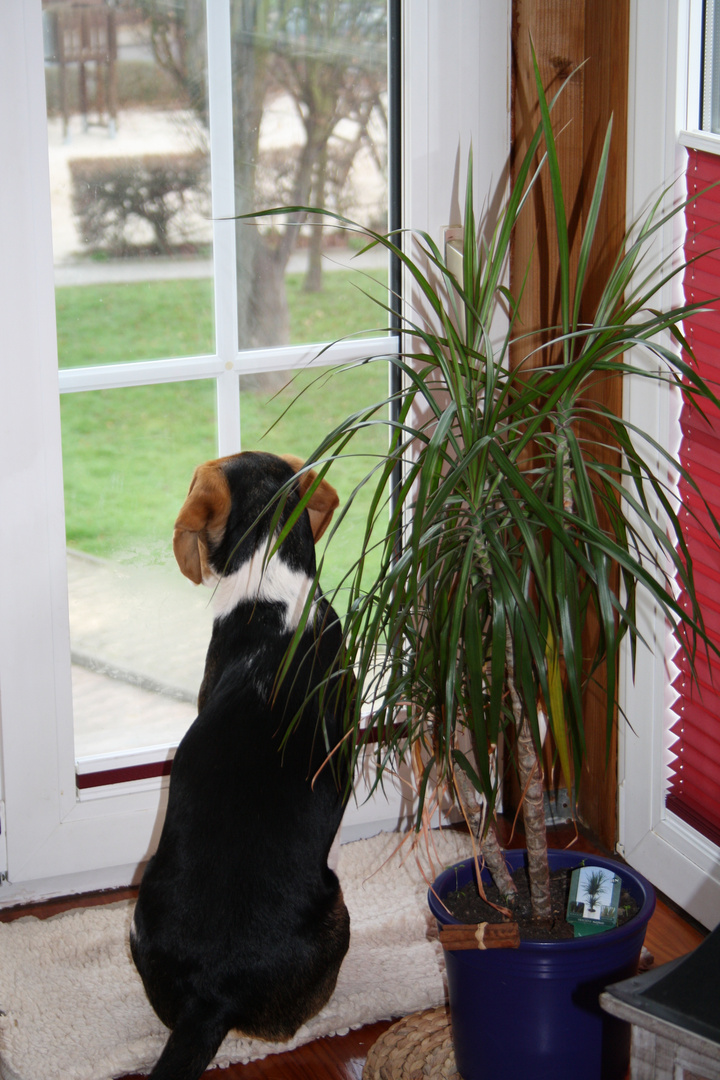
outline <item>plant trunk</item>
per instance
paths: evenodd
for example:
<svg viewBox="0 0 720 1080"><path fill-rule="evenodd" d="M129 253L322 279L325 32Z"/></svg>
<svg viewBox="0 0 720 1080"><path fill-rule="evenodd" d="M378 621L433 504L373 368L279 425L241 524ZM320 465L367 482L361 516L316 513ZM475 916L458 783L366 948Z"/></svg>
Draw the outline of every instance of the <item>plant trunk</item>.
<svg viewBox="0 0 720 1080"><path fill-rule="evenodd" d="M516 899L517 889L509 870L498 838L494 820L489 823L487 834L482 842L483 858L496 886L504 897L504 902L508 907L512 907Z"/></svg>
<svg viewBox="0 0 720 1080"><path fill-rule="evenodd" d="M517 890L507 866L498 837L494 820L489 821L486 834L480 843L483 860L496 886L503 896L507 906L512 906ZM474 836L479 837L485 823L485 805L479 800L475 789L462 769L458 768L454 773L454 781L457 797L470 830Z"/></svg>
<svg viewBox="0 0 720 1080"><path fill-rule="evenodd" d="M514 679L514 660L511 637L508 630L506 638L506 656L507 682L517 736L516 750L517 764L522 796L523 820L525 828L530 887L534 916L538 921L550 921L552 913L544 806L543 772L541 763Z"/></svg>
<svg viewBox="0 0 720 1080"><path fill-rule="evenodd" d="M523 819L525 828L531 896L535 918L539 920L550 920L552 912L551 903L544 802L543 770L526 717L524 715L518 733L516 750L520 782L523 793Z"/></svg>

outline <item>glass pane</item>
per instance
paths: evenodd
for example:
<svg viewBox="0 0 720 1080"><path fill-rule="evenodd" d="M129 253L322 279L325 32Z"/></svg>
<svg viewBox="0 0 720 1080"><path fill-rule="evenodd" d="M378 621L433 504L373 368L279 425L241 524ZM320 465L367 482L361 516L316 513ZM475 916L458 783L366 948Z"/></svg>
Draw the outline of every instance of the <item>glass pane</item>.
<svg viewBox="0 0 720 1080"><path fill-rule="evenodd" d="M241 378L241 423L244 448L298 456L305 459L315 451L321 438L348 415L364 406L385 400L388 393L388 363L381 360L336 372L331 368L275 373ZM329 547L321 578L322 589L328 596L340 585L342 590L333 601L338 612L344 611L342 584L358 556L370 496L361 490ZM388 431L386 425L376 425L354 441L354 456L342 459L332 466L328 479L338 491L341 507L361 480L387 449ZM327 536L321 543L318 556L324 551Z"/></svg>
<svg viewBox="0 0 720 1080"><path fill-rule="evenodd" d="M55 287L59 364L63 368L166 357L177 357L207 354L213 350L212 281L200 279L171 279L159 281L144 281Z"/></svg>
<svg viewBox="0 0 720 1080"><path fill-rule="evenodd" d="M232 0L232 28L234 152L237 214L248 214L283 204L329 208L375 229L386 229L388 208L387 23L387 0L271 0L263 4ZM238 320L241 349L332 340L356 329L351 317L346 323L343 312L352 312L359 294L348 279L347 265L386 270L387 258L376 250L353 260L359 244L348 232L318 219L302 224L278 217L254 224L238 223ZM336 322L319 330L318 320L298 318L292 309L292 294L304 292L306 310L318 313L337 312ZM378 308L368 326L387 326L387 316Z"/></svg>
<svg viewBox="0 0 720 1080"><path fill-rule="evenodd" d="M211 224L206 103L206 41L203 2L172 5L161 3L81 4L60 0L43 12L54 254L59 313L69 333L60 337L59 354L61 366L191 355L213 350L211 266ZM161 332L181 314L186 324L167 337ZM77 332L84 338L75 350L68 349ZM138 336L139 321L148 320L148 333Z"/></svg>
<svg viewBox="0 0 720 1080"><path fill-rule="evenodd" d="M210 380L66 395L61 398L76 748L77 756L176 742L196 715L195 707L211 625L208 590L193 588L176 567L172 551L173 524L186 495L195 465L216 455L215 383Z"/></svg>

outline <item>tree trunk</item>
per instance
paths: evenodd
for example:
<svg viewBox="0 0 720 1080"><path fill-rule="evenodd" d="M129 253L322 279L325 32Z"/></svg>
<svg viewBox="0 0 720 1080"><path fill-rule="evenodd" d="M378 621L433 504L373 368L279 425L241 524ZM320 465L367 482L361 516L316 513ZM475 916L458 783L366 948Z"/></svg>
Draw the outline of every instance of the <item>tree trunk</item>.
<svg viewBox="0 0 720 1080"><path fill-rule="evenodd" d="M322 292L323 282L322 253L323 233L323 218L319 215L314 215L309 219L310 227L307 270L303 285L303 291L310 293ZM314 188L314 204L319 207L324 206L326 184L327 162L327 143L319 154Z"/></svg>
<svg viewBox="0 0 720 1080"><path fill-rule="evenodd" d="M259 237L255 246L253 268L253 284L248 300L249 329L247 344L241 343L241 347L257 347L286 344L290 339L290 329L289 314L285 286L285 269L287 260L278 258L277 252L271 250Z"/></svg>
<svg viewBox="0 0 720 1080"><path fill-rule="evenodd" d="M260 21L264 16L258 0L243 0L233 6L232 44L233 54L233 131L236 198L236 212L239 216L257 210L255 176L259 155L259 134L269 76L267 48L259 44ZM253 221L239 221L236 229L237 249L238 337L240 349L288 344L289 338L289 323L284 277L284 264L278 273L274 253Z"/></svg>

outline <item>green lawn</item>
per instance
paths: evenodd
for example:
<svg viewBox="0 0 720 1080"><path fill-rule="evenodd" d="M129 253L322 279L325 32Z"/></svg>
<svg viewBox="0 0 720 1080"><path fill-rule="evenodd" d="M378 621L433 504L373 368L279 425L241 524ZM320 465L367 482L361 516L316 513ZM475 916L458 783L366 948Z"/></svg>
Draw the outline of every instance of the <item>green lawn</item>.
<svg viewBox="0 0 720 1080"><path fill-rule="evenodd" d="M208 279L177 280L65 287L56 289L56 302L60 367L66 367L207 354L213 351L212 282ZM311 295L302 290L302 274L287 274L286 283L293 343L329 342L363 329L387 325L383 309L366 296L365 291L383 301L386 295L386 275L374 271L374 280L350 271L325 272L323 292Z"/></svg>
<svg viewBox="0 0 720 1080"><path fill-rule="evenodd" d="M164 561L171 557L172 526L187 490L194 465L216 456L214 380L62 395L61 401L68 546L96 555L119 560ZM212 350L211 283L200 279L135 284L68 287L56 290L60 363L62 367L204 353ZM283 379L253 381L241 388L241 417L243 448L309 455L333 423L365 402L378 400L386 394L387 367L376 362L333 377L328 370L287 374L289 384L283 387ZM317 295L303 293L300 274L288 278L288 294L295 341L333 340L358 328L382 324L383 311L353 287L346 272L326 273L324 293ZM326 590L338 581L353 560L362 512L361 502L331 547L323 580ZM330 478L344 499L367 469L368 458L334 468ZM381 429L368 435L365 448L368 454L383 453L385 437Z"/></svg>

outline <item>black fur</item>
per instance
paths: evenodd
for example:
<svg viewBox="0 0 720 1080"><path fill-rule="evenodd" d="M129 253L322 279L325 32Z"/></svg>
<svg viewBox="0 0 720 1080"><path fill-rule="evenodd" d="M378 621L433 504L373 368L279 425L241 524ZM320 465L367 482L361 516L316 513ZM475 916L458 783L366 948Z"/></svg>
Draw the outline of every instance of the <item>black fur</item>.
<svg viewBox="0 0 720 1080"><path fill-rule="evenodd" d="M328 853L339 827L347 795L347 777L339 754L332 767L319 768L341 738L340 721L344 683L340 672L333 692L316 692L282 751L279 746L288 723L336 665L341 638L335 613L318 592L315 617L306 629L292 668L275 696L277 673L292 637L283 603L248 597L214 624L197 717L178 747L172 769L167 813L157 852L148 864L140 888L131 940L133 956L153 1008L172 1033L151 1080L198 1080L230 1028L263 1039L286 1040L328 1001L349 942L349 919L337 877L327 864ZM246 533L294 471L284 460L271 455L246 453L208 465L221 471L230 491L230 510L221 537L209 526L198 534L209 565L219 576L237 570L257 546L265 550L271 513ZM314 541L307 512L303 513L278 554L288 566L313 578L315 571ZM298 498L294 492L283 513L285 518Z"/></svg>

